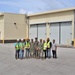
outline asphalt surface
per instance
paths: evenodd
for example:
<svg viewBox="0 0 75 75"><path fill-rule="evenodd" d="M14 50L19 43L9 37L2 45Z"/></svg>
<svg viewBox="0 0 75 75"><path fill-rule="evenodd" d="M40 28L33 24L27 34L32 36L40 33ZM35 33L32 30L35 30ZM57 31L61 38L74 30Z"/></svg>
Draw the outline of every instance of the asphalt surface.
<svg viewBox="0 0 75 75"><path fill-rule="evenodd" d="M75 75L75 49L71 48L58 48L57 50L58 58L56 59L52 59L54 58L44 60L40 59L36 59L30 58L32 59L27 59L19 60L21 59L15 60L14 55L15 54L14 45L12 44L0 44L0 75Z"/></svg>

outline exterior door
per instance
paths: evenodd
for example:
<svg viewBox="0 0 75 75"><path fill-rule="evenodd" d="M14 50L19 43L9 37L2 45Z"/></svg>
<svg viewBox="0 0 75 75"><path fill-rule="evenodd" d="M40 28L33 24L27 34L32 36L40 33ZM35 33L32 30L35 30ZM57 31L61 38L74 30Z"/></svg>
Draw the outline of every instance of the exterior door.
<svg viewBox="0 0 75 75"><path fill-rule="evenodd" d="M72 40L72 23L70 22L64 22L66 23L61 23L61 44L68 44L69 43L70 44Z"/></svg>
<svg viewBox="0 0 75 75"><path fill-rule="evenodd" d="M42 39L45 40L46 38L46 25L44 24L40 25L38 25L38 40Z"/></svg>
<svg viewBox="0 0 75 75"><path fill-rule="evenodd" d="M30 25L29 36L30 39L35 39L36 36L37 38L37 25Z"/></svg>
<svg viewBox="0 0 75 75"><path fill-rule="evenodd" d="M59 23L51 23L50 26L50 40L53 41L51 40L55 39L57 44L59 44Z"/></svg>

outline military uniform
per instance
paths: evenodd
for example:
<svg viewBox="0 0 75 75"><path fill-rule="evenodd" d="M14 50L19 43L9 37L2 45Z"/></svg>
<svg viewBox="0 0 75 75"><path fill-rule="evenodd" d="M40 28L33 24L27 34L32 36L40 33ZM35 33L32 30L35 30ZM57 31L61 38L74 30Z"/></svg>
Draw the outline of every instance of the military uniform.
<svg viewBox="0 0 75 75"><path fill-rule="evenodd" d="M39 43L40 42L36 41L34 43L34 57L37 57L38 55L38 47Z"/></svg>
<svg viewBox="0 0 75 75"><path fill-rule="evenodd" d="M30 45L30 56L33 57L34 51L34 42L31 42Z"/></svg>
<svg viewBox="0 0 75 75"><path fill-rule="evenodd" d="M43 50L43 43L40 42L39 45L39 49L38 54L40 58L41 56L41 54Z"/></svg>

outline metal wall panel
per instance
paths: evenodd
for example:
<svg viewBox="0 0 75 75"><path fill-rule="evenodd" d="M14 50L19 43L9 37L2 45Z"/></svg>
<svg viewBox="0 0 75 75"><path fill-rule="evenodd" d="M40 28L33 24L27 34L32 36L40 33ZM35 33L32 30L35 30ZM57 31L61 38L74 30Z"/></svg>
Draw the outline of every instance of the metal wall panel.
<svg viewBox="0 0 75 75"><path fill-rule="evenodd" d="M35 39L36 36L37 38L37 25L30 25L29 34L29 38L31 39Z"/></svg>
<svg viewBox="0 0 75 75"><path fill-rule="evenodd" d="M46 25L44 24L42 25L38 25L38 40L42 39L45 40L46 38Z"/></svg>
<svg viewBox="0 0 75 75"><path fill-rule="evenodd" d="M61 44L68 44L69 43L70 44L72 40L72 23L70 22L63 22L65 23L61 23Z"/></svg>
<svg viewBox="0 0 75 75"><path fill-rule="evenodd" d="M51 24L50 25L50 40L53 41L51 40L55 39L57 44L59 44L59 23L53 23Z"/></svg>
<svg viewBox="0 0 75 75"><path fill-rule="evenodd" d="M50 40L53 41L51 40L55 39L57 44L62 44L66 45L71 43L72 39L72 22L63 22L61 23L51 23L50 26ZM29 29L30 34L30 36L29 34L30 39L35 39L35 37L38 37L38 40L42 39L45 40L46 38L46 25L44 24L39 24L37 25L30 25L30 31Z"/></svg>

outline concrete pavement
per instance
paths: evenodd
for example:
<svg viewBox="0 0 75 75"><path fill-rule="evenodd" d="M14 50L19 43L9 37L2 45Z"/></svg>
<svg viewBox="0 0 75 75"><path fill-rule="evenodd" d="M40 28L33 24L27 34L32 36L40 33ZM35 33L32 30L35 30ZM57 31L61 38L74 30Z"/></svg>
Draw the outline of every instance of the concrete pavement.
<svg viewBox="0 0 75 75"><path fill-rule="evenodd" d="M21 60L17 59L19 60L15 60L14 55L15 51L14 49L14 45L12 44L0 44L0 75L74 75L75 73L75 49L71 48L58 48L58 53L57 51L58 57L57 59L52 59L54 58L44 60L40 59L35 59L31 58L33 59L27 59Z"/></svg>

